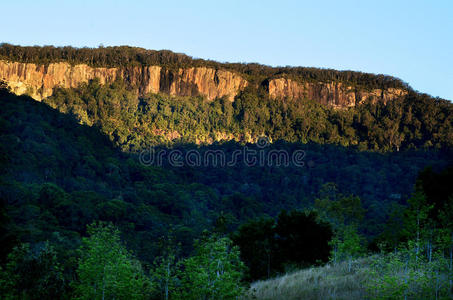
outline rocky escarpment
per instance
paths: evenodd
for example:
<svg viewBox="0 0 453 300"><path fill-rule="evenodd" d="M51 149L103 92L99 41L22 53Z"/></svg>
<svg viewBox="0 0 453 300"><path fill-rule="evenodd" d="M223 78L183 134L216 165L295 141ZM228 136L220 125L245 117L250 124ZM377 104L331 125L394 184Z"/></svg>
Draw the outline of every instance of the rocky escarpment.
<svg viewBox="0 0 453 300"><path fill-rule="evenodd" d="M149 93L164 93L177 96L203 96L210 100L224 96L232 102L235 96L249 84L239 73L221 69L206 67L175 68L171 69L159 66L132 66L121 68L92 67L84 64L73 65L63 62L42 65L30 63L10 62L0 60L0 79L6 82L10 89L18 95L26 93L38 101L51 95L57 87L74 88L97 77L101 84L111 83L118 79L124 80L128 85L137 88L141 95ZM379 101L388 102L407 94L407 90L398 88L368 89L364 87L356 87L337 81L330 82L295 80L284 77L266 80L262 83L267 90L271 98L304 99L310 99L338 108L351 107L370 99L375 102Z"/></svg>
<svg viewBox="0 0 453 300"><path fill-rule="evenodd" d="M407 90L393 88L381 89L373 89L369 90L364 88L359 88L344 84L341 82L302 82L296 81L286 78L278 78L266 81L265 85L271 98L306 99L314 99L322 104L328 105L339 108L354 106L363 102L366 100L370 100L374 102L381 101L385 102L390 101L407 94Z"/></svg>
<svg viewBox="0 0 453 300"><path fill-rule="evenodd" d="M56 87L74 88L97 77L101 84L111 83L118 79L122 79L130 85L137 88L140 94L164 92L172 95L185 96L203 96L210 100L222 97L226 97L232 101L237 93L247 85L247 81L237 74L232 72L203 67L183 68L170 70L157 66L134 66L123 68L113 68L93 67L83 64L72 66L67 63L51 63L47 65L39 65L31 63L24 63L0 61L0 79L5 81L11 90L18 95L26 93L38 101L51 95Z"/></svg>

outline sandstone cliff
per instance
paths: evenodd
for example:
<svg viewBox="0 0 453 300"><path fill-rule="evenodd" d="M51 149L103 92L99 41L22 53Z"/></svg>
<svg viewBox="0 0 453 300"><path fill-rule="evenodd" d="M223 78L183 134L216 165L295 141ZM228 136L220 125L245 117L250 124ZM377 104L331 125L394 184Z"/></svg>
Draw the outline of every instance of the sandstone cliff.
<svg viewBox="0 0 453 300"><path fill-rule="evenodd" d="M405 90L392 88L384 89L373 89L371 90L361 89L346 85L340 82L332 82L328 83L320 82L300 82L285 78L268 80L265 84L271 98L305 99L313 99L323 104L332 106L337 108L354 106L366 100L370 99L374 102L379 101L387 102L409 93Z"/></svg>
<svg viewBox="0 0 453 300"><path fill-rule="evenodd" d="M38 101L50 96L56 87L74 88L97 77L102 84L114 82L118 78L137 88L140 94L164 92L172 95L185 96L204 96L210 100L226 96L232 102L236 94L247 85L247 81L237 74L232 72L202 67L198 67L174 70L166 70L159 66L150 66L119 68L104 68L92 67L82 64L72 66L67 63L52 63L48 65L38 65L30 63L24 63L0 61L0 79L5 81L13 92L19 95L26 93Z"/></svg>
<svg viewBox="0 0 453 300"><path fill-rule="evenodd" d="M26 93L38 101L50 96L56 87L74 88L97 77L102 84L111 83L118 79L122 79L129 85L137 88L140 94L155 93L165 93L178 96L203 96L210 100L224 96L232 102L235 96L249 84L240 74L230 71L205 67L197 67L170 69L159 66L134 66L123 68L114 68L92 67L82 64L72 66L64 62L41 65L30 63L9 62L0 60L0 79L6 82L13 92L20 95ZM326 105L341 108L354 106L368 99L387 102L407 94L407 90L394 88L378 89L357 88L340 82L324 82L298 81L283 77L263 81L263 83L271 98L305 99L312 99Z"/></svg>

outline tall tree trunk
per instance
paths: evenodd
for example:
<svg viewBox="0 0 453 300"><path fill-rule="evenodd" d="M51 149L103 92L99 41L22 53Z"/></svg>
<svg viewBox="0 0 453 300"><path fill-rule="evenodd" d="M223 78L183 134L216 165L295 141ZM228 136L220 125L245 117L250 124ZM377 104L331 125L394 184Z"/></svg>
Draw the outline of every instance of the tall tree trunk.
<svg viewBox="0 0 453 300"><path fill-rule="evenodd" d="M417 234L416 241L417 241L416 244L416 262L418 262L419 249L420 245L420 217L418 212L417 219L417 232L416 236Z"/></svg>
<svg viewBox="0 0 453 300"><path fill-rule="evenodd" d="M170 262L168 262L167 265L167 270L166 268L167 273L165 285L165 299L168 300L169 292L169 286L170 270Z"/></svg>
<svg viewBox="0 0 453 300"><path fill-rule="evenodd" d="M453 245L450 245L450 277L450 291L452 291L453 289L453 257ZM451 239L450 243L453 243L453 234L452 232Z"/></svg>
<svg viewBox="0 0 453 300"><path fill-rule="evenodd" d="M271 256L270 251L267 251L267 277L269 280L270 276L270 268Z"/></svg>
<svg viewBox="0 0 453 300"><path fill-rule="evenodd" d="M102 294L102 300L106 299L105 298L105 273L106 265L104 265L103 275L103 279Z"/></svg>

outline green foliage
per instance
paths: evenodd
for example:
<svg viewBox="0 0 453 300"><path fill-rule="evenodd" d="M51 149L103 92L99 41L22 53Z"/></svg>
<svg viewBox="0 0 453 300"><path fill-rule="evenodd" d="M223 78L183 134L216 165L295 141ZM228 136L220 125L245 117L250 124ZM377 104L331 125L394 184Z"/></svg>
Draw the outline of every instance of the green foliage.
<svg viewBox="0 0 453 300"><path fill-rule="evenodd" d="M233 236L234 243L239 246L241 253L241 258L249 269L247 279L255 280L269 277L285 270L285 269L312 265L327 262L329 257L330 249L329 242L332 238L332 230L329 224L319 220L317 214L313 212L303 212L294 210L289 212L283 210L279 215L277 221L269 218L252 220L240 226L238 230Z"/></svg>
<svg viewBox="0 0 453 300"><path fill-rule="evenodd" d="M150 292L150 283L143 273L140 262L134 259L120 241L119 231L110 225L98 224L93 224L88 227L88 231L89 237L83 239L83 244L77 270L78 280L74 284L75 293L78 299L143 299L147 298Z"/></svg>
<svg viewBox="0 0 453 300"><path fill-rule="evenodd" d="M388 212L410 192L418 170L431 163L436 168L446 165L452 153L442 148L451 146L451 104L414 94L388 105L367 103L354 109L335 111L310 101L273 101L253 89L246 90L232 103L223 99L208 102L200 98L174 98L162 95L149 95L140 100L120 82L106 86L94 81L75 90L62 90L44 101L56 110L25 97L18 97L0 90L0 118L0 237L5 255L19 241L30 242L29 250L16 250L0 271L1 293L11 298L62 298L71 294L66 282L79 278L73 286L79 298L99 298L100 291L117 294L119 298L132 297L141 298L158 293L164 298L181 297L199 293L212 297L232 297L239 293L242 269L237 249L221 238L204 239L198 246L194 256L178 264L179 255L173 252L159 253L157 239L174 223L176 240L181 243L182 257L190 253L192 240L205 229L214 227L224 235L249 219L266 215L275 217L281 209L305 208L311 205L319 188L327 182L336 182L337 188L326 185L315 204L322 219L332 223L335 234L333 245L339 255L350 262L364 252L363 232L369 237L381 231ZM270 218L240 227L238 244L243 250L241 256L250 270L247 279L260 278L283 271L285 267L313 265L328 259L330 232L316 216L299 212L280 214L277 224ZM396 209L389 226L404 225L405 236L387 234L385 238L393 251L404 238L418 251L417 259L443 279L452 269L451 257L453 252L451 174L426 171L417 187L415 197L410 199L406 214ZM203 167L197 168L146 167L138 163L134 153L149 146L159 144L164 151L166 143L180 150L196 149L201 152L214 149L232 153L243 145L232 142L198 147L190 142L212 143L225 137L245 142L265 133L275 142L266 149L305 150L307 159L306 167L246 167L240 163L230 168ZM88 224L98 220L112 222L121 230L129 248L145 263L156 261L151 275L156 290L154 294L139 264L119 241L118 232L110 227L91 227L81 252L75 253ZM223 286L215 280L218 270L227 283ZM42 251L42 240L54 246ZM408 150L412 148L422 149L428 145L441 149ZM442 262L442 267L430 268L434 262ZM434 274L419 277L437 279ZM218 289L205 288L218 285ZM22 272L24 277L14 277Z"/></svg>
<svg viewBox="0 0 453 300"><path fill-rule="evenodd" d="M56 250L47 242L35 248L31 249L29 244L22 244L14 248L12 252L8 255L8 259L4 270L0 270L0 295L2 295L2 299L57 299L65 297L67 287L63 275L63 270L57 258Z"/></svg>
<svg viewBox="0 0 453 300"><path fill-rule="evenodd" d="M448 102L413 93L400 100L385 104L381 103L368 103L346 110L337 110L309 100L289 101L271 99L252 87L241 92L232 103L224 99L219 99L209 102L201 98L173 97L161 94L151 94L139 99L133 91L127 89L124 83L118 81L111 85L100 85L99 80L95 80L76 89L60 89L51 97L44 99L45 103L64 113L71 113L83 124L100 126L101 131L124 150L134 152L142 150L150 145L180 142L203 143L209 144L219 140L249 141L266 134L272 141L283 140L290 142L333 144L356 147L361 150L393 151L415 148L440 148L452 146L452 114L453 106Z"/></svg>
<svg viewBox="0 0 453 300"><path fill-rule="evenodd" d="M234 245L235 244L239 246L241 254L241 258L247 266L248 270L246 279L253 280L263 278L268 278L279 268L277 258L275 257L276 253L275 228L275 223L274 219L268 218L260 218L255 220L252 220L240 226L238 230L233 236Z"/></svg>
<svg viewBox="0 0 453 300"><path fill-rule="evenodd" d="M346 196L338 192L335 184L330 183L322 186L319 193L320 198L315 199L314 207L320 212L321 218L329 222L332 226L335 234L330 243L332 247L331 259L334 263L348 260L350 269L352 260L357 258L361 255L365 253L364 248L365 240L358 230L360 224L364 217L365 211L362 205L360 198L352 195Z"/></svg>
<svg viewBox="0 0 453 300"><path fill-rule="evenodd" d="M433 225L432 220L429 219L429 212L433 207L427 204L425 196L421 190L417 190L414 194L408 201L409 205L405 212L405 223L404 229L407 236L410 241L414 241L416 250L417 258L420 251L420 248L424 246L424 243L428 243L428 245L433 242L431 239L430 235L433 229L432 227Z"/></svg>
<svg viewBox="0 0 453 300"><path fill-rule="evenodd" d="M435 174L430 168L420 173L414 194L408 200L408 206L398 214L403 216L403 232L407 241L399 244L400 248L376 259L373 276L374 280L370 284L371 295L376 299L402 298L409 299L452 299L453 266L452 261L452 241L453 233L451 225L451 210L453 190L450 185L441 186L436 190L431 189L438 184L431 180L435 179L442 183L451 182L452 176L451 168ZM434 209L437 213L433 214Z"/></svg>
<svg viewBox="0 0 453 300"><path fill-rule="evenodd" d="M332 183L327 183L322 186L319 192L319 198L315 199L314 207L319 211L321 218L326 220L331 223L334 227L336 229L345 225L358 225L364 217L365 211L362 205L361 200L359 197L351 195L344 195L338 192L338 189L336 185Z"/></svg>
<svg viewBox="0 0 453 300"><path fill-rule="evenodd" d="M178 257L180 253L180 244L177 244L175 240L175 228L170 227L166 236L161 237L159 240L159 253L160 255L155 258L153 264L151 271L151 278L153 283L156 288L156 292L161 300L162 299L167 300L174 297L179 286L179 280L178 276L179 264Z"/></svg>
<svg viewBox="0 0 453 300"><path fill-rule="evenodd" d="M154 264L151 275L156 287L159 292L160 299L168 300L172 294L173 296L179 283L177 276L177 265L176 256L172 253L168 253L164 256L159 256L154 260Z"/></svg>
<svg viewBox="0 0 453 300"><path fill-rule="evenodd" d="M408 248L402 249L397 252L375 257L372 267L371 275L371 279L368 283L368 288L371 299L451 299L452 295L450 281L452 277L448 262L443 255L435 255L435 258L430 261L418 258L415 254L417 250L414 246Z"/></svg>
<svg viewBox="0 0 453 300"><path fill-rule="evenodd" d="M14 246L17 242L17 229L13 227L15 226L11 219L6 210L4 201L0 201L0 245L3 245L0 248L0 266L4 264L8 255L11 251Z"/></svg>
<svg viewBox="0 0 453 300"><path fill-rule="evenodd" d="M398 246L404 239L405 234L404 223L404 210L405 206L395 203L390 206L390 211L382 232L376 240L376 242L380 245L376 245L382 250L389 251L396 251Z"/></svg>
<svg viewBox="0 0 453 300"><path fill-rule="evenodd" d="M9 158L4 167L9 171L4 175L9 183L0 185L0 192L11 200L8 213L18 225L33 224L33 239L50 239L44 234L50 231L70 230L71 234L84 232L86 225L98 219L113 222L128 236L128 240L140 258L152 262L155 249L150 239L159 236L165 228L151 225L165 222L189 224L195 235L211 224L212 216L222 210L233 217L230 231L249 218L257 217L265 213L274 216L281 210L308 206L324 182L337 182L339 190L360 196L370 211L367 219L377 224L385 220L386 207L394 201L388 197L394 193L404 195L410 193L417 171L428 164L444 165L449 152L413 151L384 154L361 152L348 148L330 145L305 144L276 142L265 150L281 149L290 152L302 149L306 152L306 167L247 167L239 161L237 165L224 169L211 167L166 169L141 166L133 156L120 153L105 136L99 133L98 128L105 120L112 139L126 149L140 149L155 142L154 129L140 131L139 126L152 128L158 119L167 122L172 118L159 118L161 110L170 113L174 121L170 127L191 124L187 134L198 128L206 133L210 130L205 124L224 120L219 111L235 112L234 103L223 101L208 103L199 99L172 101L169 97L154 95L137 105L146 117L133 128L127 123L137 119L126 116L137 107L130 92L118 86L100 86L93 82L82 89L88 89L80 95L74 91L68 92L66 97L61 96L61 104L76 98L81 97L80 106L84 107L86 101L97 110L91 113L97 125L92 127L80 126L71 118L32 100L7 94L1 98L2 104L1 118L4 124L0 138ZM67 195L58 201L58 208L46 199L42 206L33 189L46 182L52 182L65 191ZM237 142L201 147L185 144L176 147L183 152L193 149L198 151L221 150L228 154L243 148ZM102 108L108 107L109 97L117 99L125 109L118 114L109 109L101 113ZM200 105L213 115L186 109L186 104ZM241 129L229 120L232 132ZM21 218L25 212L37 218ZM368 226L374 235L380 228ZM23 197L19 191L25 189L28 197ZM284 107L284 103L273 101L274 105ZM247 96L251 102L258 100ZM147 118L155 114L157 119ZM397 180L399 185L389 184ZM53 220L37 220L45 217ZM290 115L283 110L281 115ZM155 150L169 150L164 147ZM178 120L178 116L188 116Z"/></svg>
<svg viewBox="0 0 453 300"><path fill-rule="evenodd" d="M351 271L351 264L353 260L358 258L366 253L365 240L363 236L359 233L355 225L346 225L342 226L340 230L337 230L336 234L331 241L330 244L332 248L331 256L331 260L335 263L343 261L348 261L348 270Z"/></svg>
<svg viewBox="0 0 453 300"><path fill-rule="evenodd" d="M239 257L239 249L232 245L232 241L225 237L221 237L215 235L202 237L195 245L195 254L182 262L183 273L181 275L181 287L175 298L180 299L237 299L244 291L241 281L243 276L244 266Z"/></svg>
<svg viewBox="0 0 453 300"><path fill-rule="evenodd" d="M295 210L289 212L283 211L279 214L275 230L277 237L276 243L278 247L279 259L283 265L304 266L327 262L330 250L329 242L332 238L333 234L331 225L319 219L317 213L313 211L303 212Z"/></svg>

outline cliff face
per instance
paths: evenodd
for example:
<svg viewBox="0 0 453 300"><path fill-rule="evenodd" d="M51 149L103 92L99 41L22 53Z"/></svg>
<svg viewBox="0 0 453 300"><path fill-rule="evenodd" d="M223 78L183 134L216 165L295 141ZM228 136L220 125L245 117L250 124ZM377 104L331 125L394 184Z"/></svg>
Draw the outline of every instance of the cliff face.
<svg viewBox="0 0 453 300"><path fill-rule="evenodd" d="M172 95L185 96L204 96L210 100L225 96L232 102L236 94L247 85L247 81L240 76L232 72L203 67L172 70L166 70L158 66L129 67L125 68L96 68L85 65L78 65L72 66L66 63L52 63L46 66L27 63L10 62L0 61L0 79L4 80L13 92L19 95L26 93L38 101L51 95L56 87L74 88L97 77L102 84L111 83L120 78L130 85L138 88L140 94L164 92Z"/></svg>
<svg viewBox="0 0 453 300"><path fill-rule="evenodd" d="M160 91L171 95L186 96L195 96L199 95L204 96L211 100L225 96L232 102L238 92L247 86L248 82L240 76L232 72L203 67L179 69L177 71L167 70L161 72L161 76Z"/></svg>
<svg viewBox="0 0 453 300"><path fill-rule="evenodd" d="M374 102L379 101L387 102L409 93L405 90L392 88L384 89L374 89L370 90L358 89L344 84L340 82L332 82L328 83L320 82L300 82L285 78L268 80L266 87L271 98L305 99L314 99L323 104L339 108L354 106L370 99Z"/></svg>
<svg viewBox="0 0 453 300"><path fill-rule="evenodd" d="M210 100L224 96L232 102L237 94L249 84L243 77L236 73L224 70L204 67L197 67L173 69L168 69L157 66L134 66L123 68L114 68L92 67L82 64L72 66L67 63L52 63L48 65L39 65L30 63L8 62L0 60L0 79L5 81L13 92L19 95L26 93L38 101L51 95L56 87L75 88L91 79L98 78L101 84L112 83L118 78L123 80L129 85L137 88L141 95L149 93L165 93L177 96L203 96ZM265 81L264 84L271 98L305 99L312 99L326 105L341 108L354 106L368 99L387 102L407 94L406 90L393 88L368 90L360 89L338 82L311 82L297 81L286 78L278 78Z"/></svg>
<svg viewBox="0 0 453 300"><path fill-rule="evenodd" d="M29 64L14 62L8 62L0 61L0 78L6 82L13 92L19 95L27 93L35 99L40 100L51 95L55 87L74 88L83 82L87 82L91 79L98 78L102 84L114 81L120 74L116 68L91 68L84 65L77 65L72 67L68 64L64 63L53 63L46 66L42 65Z"/></svg>

